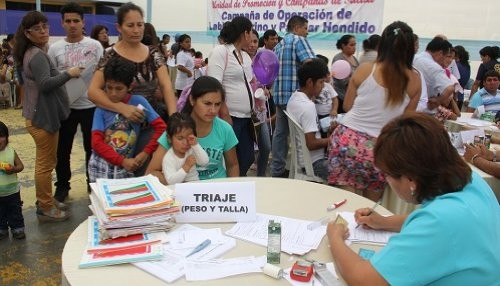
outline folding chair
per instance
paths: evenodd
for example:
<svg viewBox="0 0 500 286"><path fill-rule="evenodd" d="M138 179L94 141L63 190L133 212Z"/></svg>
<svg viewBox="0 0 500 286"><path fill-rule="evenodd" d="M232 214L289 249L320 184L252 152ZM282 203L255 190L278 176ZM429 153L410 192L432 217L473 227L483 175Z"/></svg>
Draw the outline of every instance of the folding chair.
<svg viewBox="0 0 500 286"><path fill-rule="evenodd" d="M312 163L313 163L310 156L310 152L307 147L304 132L301 126L291 117L287 111L284 111L285 115L287 116L289 128L291 153L290 168L289 178L316 182L321 183L325 183L325 180L319 177L314 175ZM305 173L303 172L302 168L299 164L299 154L298 149L297 138L300 143L300 147L302 151L302 157L304 165Z"/></svg>

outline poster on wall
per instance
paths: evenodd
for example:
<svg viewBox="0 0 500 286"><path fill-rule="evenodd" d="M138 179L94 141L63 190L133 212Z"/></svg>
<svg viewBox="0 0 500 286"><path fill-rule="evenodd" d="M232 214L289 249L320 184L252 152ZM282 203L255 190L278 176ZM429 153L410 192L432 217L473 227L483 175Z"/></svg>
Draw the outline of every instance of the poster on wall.
<svg viewBox="0 0 500 286"><path fill-rule="evenodd" d="M292 16L298 15L308 19L308 30L310 35L321 35L325 36L339 34L347 34L368 35L376 33L381 34L384 6L384 0L208 0L208 31L217 35L222 28L224 22L230 21L237 16L244 16L251 20L257 32L262 33L269 29L273 29L282 34L286 33L287 23Z"/></svg>

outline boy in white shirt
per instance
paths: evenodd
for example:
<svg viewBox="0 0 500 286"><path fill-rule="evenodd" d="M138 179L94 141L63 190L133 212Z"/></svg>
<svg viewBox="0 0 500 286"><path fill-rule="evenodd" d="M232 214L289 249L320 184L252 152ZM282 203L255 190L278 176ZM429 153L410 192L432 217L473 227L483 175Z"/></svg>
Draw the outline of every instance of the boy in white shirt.
<svg viewBox="0 0 500 286"><path fill-rule="evenodd" d="M306 144L310 154L313 165L314 174L326 180L328 176L328 166L324 151L329 142L329 138L321 138L318 117L313 100L320 94L324 87L325 78L329 72L325 63L319 59L313 59L305 63L298 69L297 74L300 88L292 94L287 106L287 110L291 117L298 122L304 132ZM302 158L301 148L298 148L299 156L299 166L303 167L304 165Z"/></svg>

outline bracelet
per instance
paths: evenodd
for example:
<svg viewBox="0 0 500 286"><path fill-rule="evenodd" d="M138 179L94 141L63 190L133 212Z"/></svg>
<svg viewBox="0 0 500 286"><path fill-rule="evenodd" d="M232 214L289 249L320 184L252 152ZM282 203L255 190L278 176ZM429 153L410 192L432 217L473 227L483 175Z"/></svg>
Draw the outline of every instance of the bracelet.
<svg viewBox="0 0 500 286"><path fill-rule="evenodd" d="M480 154L476 154L474 155L473 155L470 161L472 165L474 165L474 161L478 156L479 158Z"/></svg>

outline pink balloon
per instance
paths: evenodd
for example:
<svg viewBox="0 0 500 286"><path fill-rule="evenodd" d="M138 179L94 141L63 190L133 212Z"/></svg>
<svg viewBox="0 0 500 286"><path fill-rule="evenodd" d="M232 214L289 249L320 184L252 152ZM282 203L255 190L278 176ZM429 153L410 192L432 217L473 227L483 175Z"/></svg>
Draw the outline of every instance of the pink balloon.
<svg viewBox="0 0 500 286"><path fill-rule="evenodd" d="M332 64L331 68L332 76L337 79L341 80L347 78L351 73L351 65L345 60L337 60Z"/></svg>

